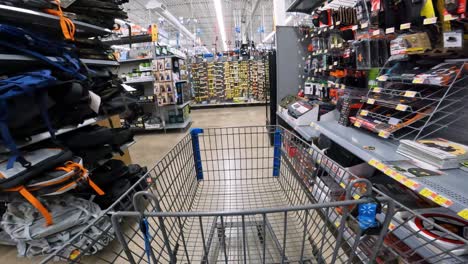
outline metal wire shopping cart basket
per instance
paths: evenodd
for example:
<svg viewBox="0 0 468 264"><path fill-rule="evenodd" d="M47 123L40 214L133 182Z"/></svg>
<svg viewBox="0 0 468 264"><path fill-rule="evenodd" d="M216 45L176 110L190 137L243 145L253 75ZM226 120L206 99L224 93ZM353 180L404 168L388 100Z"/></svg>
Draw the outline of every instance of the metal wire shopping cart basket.
<svg viewBox="0 0 468 264"><path fill-rule="evenodd" d="M389 246L388 237L394 232L407 227L405 220L395 222L394 201L385 196L372 194L372 187L367 180L359 179L312 146L280 127L260 127L194 129L185 137L138 183L129 190L94 223L90 223L90 228L97 228L97 222L112 219L112 227L100 230L107 241L114 239L102 252L86 258L94 244L103 242L102 238L91 238L93 243L78 243L85 235L77 236L45 260L62 259L72 262L95 263L322 263L386 263L385 255L390 251L395 255L419 255L410 249L403 253ZM441 248L432 240L424 244L431 247L430 255L423 255L422 259L455 259L459 256ZM333 193L326 183L328 178L345 187L342 192ZM409 231L407 238L415 239L419 234ZM406 215L417 217L414 213L405 209ZM143 188L147 191L135 192Z"/></svg>

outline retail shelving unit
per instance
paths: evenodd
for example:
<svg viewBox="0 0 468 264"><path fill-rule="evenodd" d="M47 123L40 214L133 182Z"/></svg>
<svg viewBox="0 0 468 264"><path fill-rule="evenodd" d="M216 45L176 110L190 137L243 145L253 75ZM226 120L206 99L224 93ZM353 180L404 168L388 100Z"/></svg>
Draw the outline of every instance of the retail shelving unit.
<svg viewBox="0 0 468 264"><path fill-rule="evenodd" d="M278 27L276 33L278 46L277 61L283 62L278 65L278 90L277 105L287 94L297 94L298 90L307 88L308 83L319 91L327 88L349 101L356 113L348 117L343 114L351 108L321 112L318 117L307 115L296 118L289 115L287 110L280 107L276 114L284 125L288 126L313 146L311 153L318 151L317 138L326 138L362 162L361 166L373 174L387 177L392 185L402 189L414 196L414 200L427 201L434 211L417 207L409 213L395 213L384 243L386 249L405 263L468 263L466 252L468 241L461 233L455 234L441 226L431 228L427 226L452 220L468 227L468 197L466 193L468 173L465 168L442 170L439 176L410 177L398 168L399 163L415 161L398 153L399 139L418 140L433 137L444 137L466 145L468 134L461 126L467 115L465 102L468 96L467 81L467 59L450 60L457 50L451 49L435 49L431 51L410 51L404 55L392 55L386 46L376 50L375 45L407 35L433 28L457 19L449 16L426 18L420 26L406 23L389 28L378 28L370 18L370 6L360 4L361 1L307 1L297 0L290 6L289 11L311 13L316 10L323 12L330 9L361 6L363 13L366 17L349 26L355 36L367 36L357 40L351 40L346 43L334 43L336 31L344 29L338 24L316 27L310 30L304 28ZM364 85L344 83L337 78L328 78L329 73L351 69L338 51L351 44L352 53L357 54L355 71L362 71L370 82ZM439 63L447 57L446 63L459 62L450 66L440 65L431 69L409 68L401 74L396 74L399 66L417 57L429 64L436 55ZM351 174L363 177L361 173L329 167L321 155L314 157L320 169L331 175L346 175ZM343 181L344 177L335 177L337 183L344 189L350 180ZM329 42L323 47L314 38L328 38ZM372 59L376 52L383 56L378 60ZM447 243L447 237L453 238L456 244ZM299 63L298 69L285 68ZM408 210L405 206L398 203L402 210ZM430 218L437 213L440 218ZM425 210L435 213L424 214ZM318 202L322 197L314 197ZM325 221L330 221L329 217L324 217ZM449 69L452 73L444 75ZM437 230L437 236L431 230ZM419 228L417 222L423 223ZM355 236L351 230L351 237Z"/></svg>
<svg viewBox="0 0 468 264"><path fill-rule="evenodd" d="M135 58L126 58L118 61L121 65L120 72L126 79L125 83L137 90L133 92L139 99L139 103L148 116L137 118L136 122L128 125L135 131L155 131L175 129L186 129L191 123L191 119L189 115L189 105L187 77L187 72L185 62L185 57L181 54L170 54L166 47L159 47L152 39L150 35L138 35L129 37L123 37L116 39L110 39L105 41L106 44L115 45L129 45L134 44L133 49L138 44L146 45L140 54Z"/></svg>
<svg viewBox="0 0 468 264"><path fill-rule="evenodd" d="M197 61L190 64L191 80L194 92L194 104L192 104L193 109L200 108L217 107L221 107L237 105L249 106L254 105L264 105L266 98L265 94L266 92L265 86L269 83L265 63L263 58L243 59L235 59L234 57L224 58L224 57L215 61L206 59Z"/></svg>

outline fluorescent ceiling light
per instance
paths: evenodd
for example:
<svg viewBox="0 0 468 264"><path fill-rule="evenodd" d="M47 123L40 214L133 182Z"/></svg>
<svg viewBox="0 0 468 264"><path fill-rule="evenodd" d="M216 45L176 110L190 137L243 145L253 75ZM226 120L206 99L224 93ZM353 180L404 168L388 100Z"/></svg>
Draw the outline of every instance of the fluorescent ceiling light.
<svg viewBox="0 0 468 264"><path fill-rule="evenodd" d="M226 38L226 34L225 30L223 17L221 0L213 0L214 2L216 13L218 23L218 27L220 32L222 42L224 50L225 52L227 49Z"/></svg>

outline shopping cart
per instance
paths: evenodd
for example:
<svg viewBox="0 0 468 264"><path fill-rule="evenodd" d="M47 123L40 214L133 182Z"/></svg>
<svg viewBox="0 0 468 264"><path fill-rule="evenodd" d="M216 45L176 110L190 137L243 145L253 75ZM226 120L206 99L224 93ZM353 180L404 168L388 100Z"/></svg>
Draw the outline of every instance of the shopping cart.
<svg viewBox="0 0 468 264"><path fill-rule="evenodd" d="M369 182L356 176L329 158L322 152L281 127L253 127L194 129L186 136L139 182L130 189L88 228L96 230L99 222L112 220L112 227L101 229L101 237L86 237L85 230L42 262L56 259L84 263L320 263L398 263L389 256L419 256L416 263L429 263L433 260L454 263L466 263L459 253L441 247L436 239L427 240L417 232L407 231L402 236L398 231L409 227L405 221L398 221L395 215L404 211L406 218L417 218L429 222L448 237L449 231L405 208L386 196L373 190ZM405 239L422 240L426 255L410 248L403 252L391 245L390 236L399 238L398 243L405 243ZM113 240L110 244L102 245L102 241ZM106 248L97 253L90 249ZM466 240L457 250L467 246ZM87 244L82 242L83 238L88 238ZM143 187L146 191L138 193Z"/></svg>

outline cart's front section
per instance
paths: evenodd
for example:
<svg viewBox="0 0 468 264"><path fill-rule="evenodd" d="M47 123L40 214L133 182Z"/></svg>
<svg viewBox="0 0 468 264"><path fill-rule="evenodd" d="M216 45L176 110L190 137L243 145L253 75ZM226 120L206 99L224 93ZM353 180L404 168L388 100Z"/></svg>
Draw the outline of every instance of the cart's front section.
<svg viewBox="0 0 468 264"><path fill-rule="evenodd" d="M112 226L104 230L96 223L91 223L88 230L98 230L102 233L101 237L113 242L97 255L91 250L103 240L95 238L85 245L79 243L87 230L77 236L45 260L59 259L83 263L210 263L218 262L243 263L372 263L468 263L464 257L468 243L433 219L422 216L394 202L385 195L374 190L369 182L360 178L360 174L340 165L321 151L281 127L255 127L194 129L186 136L141 180L136 184L102 215L101 221L108 221L112 215ZM416 222L427 226L431 224L437 235L436 239L413 229ZM444 238L457 240L457 246L447 250ZM141 188L147 191L135 196ZM419 247L410 246L417 242ZM272 145L269 139L274 138Z"/></svg>

